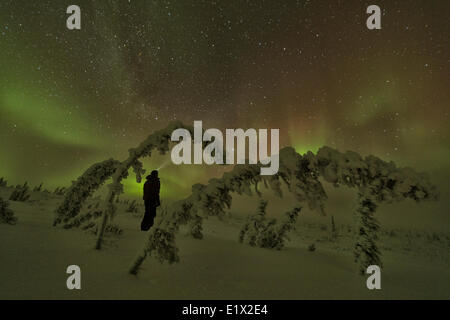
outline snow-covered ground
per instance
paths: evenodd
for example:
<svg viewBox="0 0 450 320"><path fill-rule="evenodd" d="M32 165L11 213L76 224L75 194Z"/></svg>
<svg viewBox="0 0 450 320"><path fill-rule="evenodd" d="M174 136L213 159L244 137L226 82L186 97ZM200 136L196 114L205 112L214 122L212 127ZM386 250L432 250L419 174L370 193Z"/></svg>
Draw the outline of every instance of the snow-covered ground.
<svg viewBox="0 0 450 320"><path fill-rule="evenodd" d="M390 223L388 227L382 223L380 245L384 265L381 278L382 290L367 290L366 278L359 275L352 254L353 232L351 219L346 220L334 210L338 234L336 239L331 236L330 217L312 218L307 211L300 215L296 231L290 234L291 241L280 251L249 247L238 243L238 234L245 217L239 210L239 204L249 200L237 199L230 216L223 221L213 218L206 220L204 226L204 240L196 240L190 237L186 229L182 229L177 236L181 262L173 265L162 264L148 257L138 277L128 274L128 269L145 241L146 233L139 231L140 219L138 214L126 213L126 204L120 204L115 221L124 231L120 237L109 238L102 250L94 250L94 236L80 230L67 230L52 227L55 208L63 197L44 193L33 193L29 202L11 202L10 207L19 219L16 225L0 224L0 299L22 298L27 299L385 299L450 298L450 233L428 227L423 229ZM73 264L81 266L81 290L68 290L66 286L66 267ZM8 200L9 189L1 188L0 195ZM281 202L275 202L269 210L275 211ZM316 250L312 252L307 249L314 242Z"/></svg>

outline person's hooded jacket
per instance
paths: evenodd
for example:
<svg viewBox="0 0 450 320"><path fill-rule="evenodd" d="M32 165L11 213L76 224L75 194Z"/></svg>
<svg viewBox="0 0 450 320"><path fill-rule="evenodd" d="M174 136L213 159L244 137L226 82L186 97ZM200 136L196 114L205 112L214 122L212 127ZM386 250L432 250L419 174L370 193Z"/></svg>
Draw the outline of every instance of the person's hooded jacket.
<svg viewBox="0 0 450 320"><path fill-rule="evenodd" d="M148 176L144 186L143 200L145 201L147 205L154 206L159 206L160 204L160 198L159 194L160 190L160 180L158 177L152 176Z"/></svg>

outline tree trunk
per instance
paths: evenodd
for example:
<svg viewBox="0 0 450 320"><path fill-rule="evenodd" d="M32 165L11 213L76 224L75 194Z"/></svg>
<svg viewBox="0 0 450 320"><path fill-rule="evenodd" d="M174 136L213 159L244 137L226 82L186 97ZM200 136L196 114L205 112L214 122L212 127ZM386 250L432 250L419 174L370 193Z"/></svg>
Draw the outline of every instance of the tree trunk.
<svg viewBox="0 0 450 320"><path fill-rule="evenodd" d="M104 210L103 213L102 218L102 222L100 228L98 228L97 233L97 237L95 249L100 250L101 248L103 237L105 230L107 224L108 216L107 210Z"/></svg>

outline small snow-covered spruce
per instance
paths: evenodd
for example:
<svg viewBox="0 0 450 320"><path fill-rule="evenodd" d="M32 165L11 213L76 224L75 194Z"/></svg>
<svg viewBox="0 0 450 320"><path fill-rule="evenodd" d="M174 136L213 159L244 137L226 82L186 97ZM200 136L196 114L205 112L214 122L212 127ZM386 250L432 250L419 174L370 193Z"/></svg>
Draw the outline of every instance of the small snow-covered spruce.
<svg viewBox="0 0 450 320"><path fill-rule="evenodd" d="M14 216L14 212L9 208L9 202L4 200L1 197L0 200L0 223L4 223L13 225L16 224L17 220L17 217Z"/></svg>
<svg viewBox="0 0 450 320"><path fill-rule="evenodd" d="M126 208L126 212L131 213L136 213L138 212L138 208L136 200L133 200L129 205L127 209ZM117 204L117 201L116 202Z"/></svg>
<svg viewBox="0 0 450 320"><path fill-rule="evenodd" d="M356 212L356 217L359 223L358 237L355 245L354 252L355 262L359 264L359 273L363 276L370 265L376 265L382 267L379 250L376 244L378 237L377 233L379 229L379 224L374 216L377 206L371 199L364 197L361 193L358 196L359 203Z"/></svg>
<svg viewBox="0 0 450 320"><path fill-rule="evenodd" d="M268 202L262 199L259 202L257 210L255 214L247 217L247 220L240 232L238 241L241 243L247 242L251 246L257 246L259 243L259 239L262 232L268 227L266 226L272 222L268 222L265 216L266 214L266 209Z"/></svg>
<svg viewBox="0 0 450 320"><path fill-rule="evenodd" d="M25 182L24 185L17 185L16 187L11 194L9 198L10 201L18 201L23 202L27 201L30 197L30 192L29 187L27 182Z"/></svg>
<svg viewBox="0 0 450 320"><path fill-rule="evenodd" d="M7 181L3 178L5 177L0 177L0 187L7 187Z"/></svg>
<svg viewBox="0 0 450 320"><path fill-rule="evenodd" d="M263 248L267 248L281 250L284 246L285 242L288 238L288 232L294 229L297 218L301 208L295 208L291 211L286 213L283 221L279 222L275 219L266 219L266 211L267 201L261 199L256 214L249 216L239 235L239 242L244 243L245 242L252 246L257 246Z"/></svg>
<svg viewBox="0 0 450 320"><path fill-rule="evenodd" d="M53 193L56 195L63 196L66 192L67 191L66 187L56 187Z"/></svg>
<svg viewBox="0 0 450 320"><path fill-rule="evenodd" d="M301 210L301 207L295 207L290 211L285 213L285 219L280 222L279 227L277 231L277 233L282 240L282 243L284 247L284 242L285 240L289 240L288 233L289 232L296 229L295 228L298 216Z"/></svg>
<svg viewBox="0 0 450 320"><path fill-rule="evenodd" d="M38 186L34 187L33 192L41 192L42 191L43 183L42 183Z"/></svg>
<svg viewBox="0 0 450 320"><path fill-rule="evenodd" d="M196 214L192 219L190 225L190 235L195 239L203 239L203 235L202 230L203 230L202 225L203 218L200 216Z"/></svg>

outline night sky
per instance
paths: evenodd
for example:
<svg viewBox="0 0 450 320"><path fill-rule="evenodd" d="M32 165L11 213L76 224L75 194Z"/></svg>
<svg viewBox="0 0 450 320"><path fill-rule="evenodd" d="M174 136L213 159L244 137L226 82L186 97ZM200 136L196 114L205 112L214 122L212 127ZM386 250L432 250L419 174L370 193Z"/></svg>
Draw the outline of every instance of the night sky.
<svg viewBox="0 0 450 320"><path fill-rule="evenodd" d="M280 128L280 146L292 145L300 152L315 151L323 145L374 155L447 179L449 175L449 32L449 2L438 0L416 1L257 1L139 1L133 0L111 1L47 1L1 0L0 5L0 174L13 184L28 181L34 185L44 181L44 187L67 186L93 163L112 157L121 160L126 158L128 149L136 146L153 131L164 127L172 120L179 120L191 126L194 120L202 120L205 128ZM188 192L192 183L203 182L223 171L223 167L185 166L176 167L167 162L169 154L144 162L148 171L166 162L161 172L164 196L173 196ZM369 4L378 4L382 10L382 30L368 30L366 9ZM71 3L81 6L81 30L68 30L66 9ZM129 193L137 195L141 188L130 178L126 185Z"/></svg>

